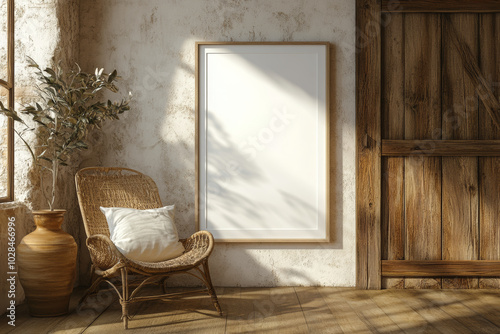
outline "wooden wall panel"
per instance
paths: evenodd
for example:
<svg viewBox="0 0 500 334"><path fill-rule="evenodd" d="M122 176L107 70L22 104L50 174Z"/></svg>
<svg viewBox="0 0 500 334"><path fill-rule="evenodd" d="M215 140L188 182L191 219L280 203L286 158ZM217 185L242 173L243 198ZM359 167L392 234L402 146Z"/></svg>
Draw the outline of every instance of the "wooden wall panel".
<svg viewBox="0 0 500 334"><path fill-rule="evenodd" d="M488 272L481 272L480 279L467 276L479 273L474 267L478 260L490 260L497 269L500 253L500 160L496 140L500 142L500 125L498 113L500 90L500 14L482 14L484 2L462 1L458 5L449 1L411 1L411 4L429 4L414 12L408 8L391 9L389 1L357 0L357 9L357 47L357 234L357 287L365 288L500 288L500 278L489 278ZM415 274L407 275L401 269L412 263L417 264ZM392 265L395 270L384 269L388 276L379 281L381 261L383 266ZM417 266L428 263L436 266L431 273L421 271ZM500 2L488 1L486 10L500 10ZM464 262L473 266L464 272L459 271ZM444 4L447 10L429 13ZM381 23L380 35L375 29L373 23ZM431 277L433 273L447 273L439 277ZM387 11L379 21L382 2L382 11ZM476 6L471 14L467 6Z"/></svg>
<svg viewBox="0 0 500 334"><path fill-rule="evenodd" d="M389 23L382 27L382 130L382 139L404 139L404 65L403 14L385 14L382 21ZM404 223L404 157L389 157L382 159L382 206L382 259L387 260L404 260L404 253L405 228ZM404 288L404 278L382 278L382 288Z"/></svg>
<svg viewBox="0 0 500 334"><path fill-rule="evenodd" d="M380 91L381 69L380 30L372 29L380 23L376 21L380 16L380 4L378 0L356 0L356 11L357 43L356 68L358 74L356 78L356 144L357 165L356 176L356 230L357 234L356 255L356 287L363 289L380 289L381 285L380 267L381 257L380 238L381 218L380 214L381 206L380 202L381 194L381 157L380 153L381 141L381 96Z"/></svg>
<svg viewBox="0 0 500 334"><path fill-rule="evenodd" d="M442 69L442 109L443 113L442 129L442 138L446 140L456 140L477 139L478 129L478 98L474 86L466 72L457 48L452 44L451 34L458 34L469 47L477 60L478 47L477 34L478 18L476 14L454 14L442 16L443 34L442 52L443 56ZM443 260L478 260L479 255L478 192L477 169L478 157L442 157L442 228ZM478 288L478 278L462 278L444 278L442 284L442 288Z"/></svg>
<svg viewBox="0 0 500 334"><path fill-rule="evenodd" d="M441 23L440 15L435 14L406 14L404 31L405 55L405 139L440 139L441 119L441 86L440 69ZM441 157L417 157L405 158L405 201L406 227L405 260L441 260ZM441 284L441 279L427 278L425 279L405 279L405 288L439 288Z"/></svg>
<svg viewBox="0 0 500 334"><path fill-rule="evenodd" d="M500 158L486 157L481 157L479 160L479 181L480 191L479 195L480 221L480 260L496 260L500 259L500 226L499 222L500 216ZM489 83L491 88L494 92L497 99L500 99L500 66L499 62L500 58L500 14L482 14L479 19L480 63L481 71ZM492 121L481 101L479 104L479 139L500 139L500 130ZM481 278L479 281L479 288L500 288L500 279L496 278Z"/></svg>
<svg viewBox="0 0 500 334"><path fill-rule="evenodd" d="M478 203L477 158L465 157L444 157L442 166L443 170L443 179L442 192L443 190L442 216L443 260L478 260L479 242ZM443 279L442 288L478 288L478 278L447 278Z"/></svg>

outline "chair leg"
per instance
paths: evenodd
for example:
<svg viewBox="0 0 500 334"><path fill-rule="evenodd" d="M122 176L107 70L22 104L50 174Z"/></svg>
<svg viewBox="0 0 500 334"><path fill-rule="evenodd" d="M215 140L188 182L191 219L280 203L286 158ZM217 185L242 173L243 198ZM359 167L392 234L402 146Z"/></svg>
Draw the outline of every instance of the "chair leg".
<svg viewBox="0 0 500 334"><path fill-rule="evenodd" d="M224 315L219 304L217 296L214 288L212 283L207 260L206 260L202 262L204 274L204 278L206 282L208 291L211 297L212 302L214 306L219 313L220 316Z"/></svg>
<svg viewBox="0 0 500 334"><path fill-rule="evenodd" d="M128 311L129 301L128 280L127 269L125 268L121 268L122 288L122 295L120 299L120 301L122 308L122 317L124 328L124 329L128 329L128 324L129 316Z"/></svg>

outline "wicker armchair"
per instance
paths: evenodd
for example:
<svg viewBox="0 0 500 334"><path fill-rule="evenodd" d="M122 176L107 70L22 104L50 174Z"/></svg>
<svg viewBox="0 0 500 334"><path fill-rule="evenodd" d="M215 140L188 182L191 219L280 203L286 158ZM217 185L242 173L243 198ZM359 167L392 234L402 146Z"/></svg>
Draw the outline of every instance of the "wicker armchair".
<svg viewBox="0 0 500 334"><path fill-rule="evenodd" d="M186 251L179 257L166 261L153 263L130 260L120 253L111 240L107 222L99 207L125 207L139 209L149 209L158 208L162 205L156 184L150 177L133 170L125 168L107 168L97 167L81 169L76 175L76 185L78 198L87 237L87 244L91 258L93 275L96 279L82 298L81 303L88 296L97 291L100 283L106 281L117 291L122 308L122 318L125 330L127 329L129 317L128 310L131 303L135 302L167 298L173 295L165 293L165 279L175 274L184 273L196 277L204 283L206 289L194 291L196 293L204 293L208 292L217 311L223 315L214 289L212 284L208 266L208 258L212 251L214 243L213 236L208 231L201 231L197 232L187 239L181 239ZM164 294L152 296L137 296L139 290L146 284L160 283ZM139 276L141 283L132 290L132 286L129 282L129 275ZM121 292L110 279L115 277L121 278Z"/></svg>

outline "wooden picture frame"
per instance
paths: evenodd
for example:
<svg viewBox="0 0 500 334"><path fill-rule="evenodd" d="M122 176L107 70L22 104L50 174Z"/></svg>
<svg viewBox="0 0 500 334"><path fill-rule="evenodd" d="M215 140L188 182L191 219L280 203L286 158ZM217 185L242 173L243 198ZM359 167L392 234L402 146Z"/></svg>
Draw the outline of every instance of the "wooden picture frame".
<svg viewBox="0 0 500 334"><path fill-rule="evenodd" d="M330 241L329 185L329 44L324 42L288 43L243 43L197 42L196 47L196 219L197 230L209 230L218 242L326 242Z"/></svg>

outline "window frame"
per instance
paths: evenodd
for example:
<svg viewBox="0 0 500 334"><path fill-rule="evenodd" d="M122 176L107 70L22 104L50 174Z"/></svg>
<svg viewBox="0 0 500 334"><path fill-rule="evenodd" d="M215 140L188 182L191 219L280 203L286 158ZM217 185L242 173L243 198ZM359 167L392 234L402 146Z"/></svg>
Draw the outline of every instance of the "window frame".
<svg viewBox="0 0 500 334"><path fill-rule="evenodd" d="M14 0L7 0L7 81L0 79L0 86L4 87L8 92L8 108L12 110L14 109ZM7 127L7 195L3 197L0 197L0 202L9 202L14 200L14 126L12 118L8 118Z"/></svg>

